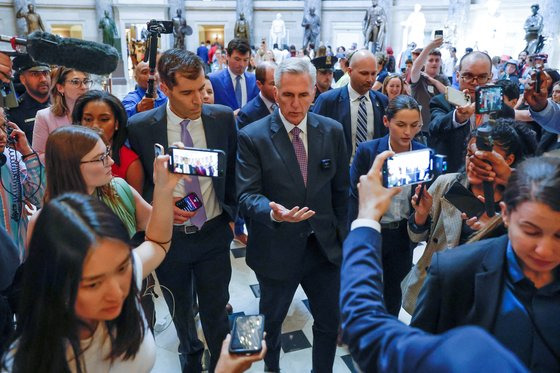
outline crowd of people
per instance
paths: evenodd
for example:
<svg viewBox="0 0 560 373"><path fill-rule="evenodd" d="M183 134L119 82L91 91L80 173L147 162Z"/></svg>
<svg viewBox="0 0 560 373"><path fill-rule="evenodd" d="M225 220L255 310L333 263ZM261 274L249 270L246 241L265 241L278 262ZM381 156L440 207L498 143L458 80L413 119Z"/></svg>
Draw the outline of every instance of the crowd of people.
<svg viewBox="0 0 560 373"><path fill-rule="evenodd" d="M246 40L234 38L224 47L204 41L195 53L177 49L160 52L155 77L155 98L145 97L150 77L148 64L140 62L133 71L137 86L121 100L107 91L93 90L89 74L70 67L48 65L20 55L13 60L0 52L0 80L8 83L14 74L19 83L19 107L7 109L0 117L1 220L0 337L3 370L17 372L150 371L154 364L153 307L139 298L149 276L170 291L164 294L178 335L181 370L200 372L205 344L210 352L209 372L241 372L263 359L266 371L280 372L281 329L298 286L306 293L313 318L312 364L314 373L332 372L337 343L345 342L361 371L560 371L560 213L560 73L544 65L543 56L491 57L486 52L469 50L459 59L451 46L442 62L443 38L435 38L424 49L407 48L397 63L392 48L374 54L367 49L321 46L298 51L288 47L251 47ZM259 312L264 315L266 337L258 354L230 353L230 246L233 240L246 246L246 263L255 272L260 287ZM401 171L417 168L416 174L396 181L397 187L383 187L383 165L392 155L425 149L446 157L446 173L427 178L418 158L401 166ZM196 163L185 177L179 165L169 168L170 155L155 155L155 146L213 149L225 152L222 177ZM487 116L476 112L476 88L491 84L502 87L502 110ZM480 214L469 215L448 196L456 188L487 206ZM193 193L203 205L193 212L174 204ZM446 93L455 88L471 99L464 105L453 104ZM477 138L480 128L489 128L490 148L481 148ZM411 327L397 320L401 307L412 315ZM413 249L423 241L426 245L417 263L413 264ZM197 337L195 314L199 316L206 344Z"/></svg>

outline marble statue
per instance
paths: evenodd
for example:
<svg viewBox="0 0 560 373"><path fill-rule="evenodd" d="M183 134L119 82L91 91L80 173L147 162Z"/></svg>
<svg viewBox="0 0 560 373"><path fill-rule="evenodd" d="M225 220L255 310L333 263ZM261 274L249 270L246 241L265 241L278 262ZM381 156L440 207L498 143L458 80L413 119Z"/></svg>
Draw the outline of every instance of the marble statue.
<svg viewBox="0 0 560 373"><path fill-rule="evenodd" d="M22 7L16 14L16 18L24 18L26 22L27 26L27 31L26 35L28 35L34 31L38 30L42 31L46 31L41 18L39 14L35 13L35 6L31 3L27 5L28 10L29 11L25 12Z"/></svg>
<svg viewBox="0 0 560 373"><path fill-rule="evenodd" d="M307 48L309 44L314 44L315 47L318 47L317 39L318 39L320 32L320 17L315 14L315 8L310 6L308 14L304 16L302 23L302 27L304 27L303 48Z"/></svg>
<svg viewBox="0 0 560 373"><path fill-rule="evenodd" d="M188 26L187 26L185 18L182 15L181 9L177 9L176 16L172 18L173 26L174 44L174 48L186 50L185 39L185 35L192 35L192 29Z"/></svg>
<svg viewBox="0 0 560 373"><path fill-rule="evenodd" d="M417 44L418 47L424 47L424 35L426 23L426 19L424 15L421 11L421 5L415 3L414 10L407 18L402 24L404 29L403 32L403 45L407 45L413 42Z"/></svg>
<svg viewBox="0 0 560 373"><path fill-rule="evenodd" d="M109 13L106 9L104 12L104 16L99 23L98 28L102 30L103 39L103 43L108 45L115 46L115 38L117 35L117 29L114 21L110 18Z"/></svg>
<svg viewBox="0 0 560 373"><path fill-rule="evenodd" d="M270 44L272 45L277 44L281 46L286 43L287 43L286 38L286 30L285 23L280 13L277 13L275 20L273 20L270 31Z"/></svg>
<svg viewBox="0 0 560 373"><path fill-rule="evenodd" d="M249 26L248 22L245 18L245 16L243 12L239 14L239 18L236 22L234 30L234 34L235 38L239 38L243 39L250 40L249 35Z"/></svg>
<svg viewBox="0 0 560 373"><path fill-rule="evenodd" d="M531 7L532 15L527 18L525 22L524 29L526 33L525 38L527 44L524 50L530 55L531 54L539 53L542 49L544 45L544 37L542 34L544 24L543 23L543 18L538 12L540 8L538 4L533 4Z"/></svg>
<svg viewBox="0 0 560 373"><path fill-rule="evenodd" d="M366 13L363 22L364 46L373 52L384 51L384 44L386 29L387 18L384 9L378 4L378 0L372 0L372 7L366 11Z"/></svg>

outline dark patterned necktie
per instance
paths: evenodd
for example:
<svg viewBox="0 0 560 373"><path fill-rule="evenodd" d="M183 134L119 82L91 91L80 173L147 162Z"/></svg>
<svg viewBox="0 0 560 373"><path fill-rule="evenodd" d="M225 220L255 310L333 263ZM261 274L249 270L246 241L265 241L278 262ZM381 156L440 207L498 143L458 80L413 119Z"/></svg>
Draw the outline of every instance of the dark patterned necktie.
<svg viewBox="0 0 560 373"><path fill-rule="evenodd" d="M292 137L292 143L299 166L305 185L307 184L307 156L303 142L299 135L302 131L298 127L294 127L291 131Z"/></svg>

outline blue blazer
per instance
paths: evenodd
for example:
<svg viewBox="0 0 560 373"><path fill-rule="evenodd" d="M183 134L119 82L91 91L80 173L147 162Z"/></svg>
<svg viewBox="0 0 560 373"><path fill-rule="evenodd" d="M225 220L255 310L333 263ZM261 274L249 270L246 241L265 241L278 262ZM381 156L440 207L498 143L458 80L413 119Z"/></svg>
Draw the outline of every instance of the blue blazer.
<svg viewBox="0 0 560 373"><path fill-rule="evenodd" d="M257 273L276 280L292 279L301 272L309 235L313 232L326 258L335 265L340 266L342 241L346 235L346 225L348 189L348 164L345 143L340 124L331 119L307 113L308 159L307 185L304 184L293 146L277 109L274 113L241 129L238 137L237 182L240 213L245 218L249 234L246 258L247 264ZM295 223L276 223L271 220L269 204L272 200L288 208L307 206L316 214L306 221Z"/></svg>
<svg viewBox="0 0 560 373"><path fill-rule="evenodd" d="M455 328L440 335L432 335L406 325L393 316L388 314L383 303L383 290L381 252L381 234L372 228L360 227L350 232L343 245L343 259L341 273L340 301L343 333L343 339L348 345L353 358L363 372L452 372L456 373L469 372L527 372L527 370L511 352L506 349L487 333L478 327L469 326Z"/></svg>
<svg viewBox="0 0 560 373"><path fill-rule="evenodd" d="M221 207L229 216L231 221L235 220L237 210L235 186L235 160L237 148L237 133L232 111L228 108L220 105L211 105L203 104L201 115L208 149L218 149L224 151L226 155L225 177L212 178L212 184ZM158 143L162 145L167 153L168 145L166 104L157 108L137 114L129 119L127 128L129 142L132 148L139 156L146 176L144 181L143 196L146 201L151 202L154 187L153 180L154 144Z"/></svg>
<svg viewBox="0 0 560 373"><path fill-rule="evenodd" d="M361 144L357 149L350 170L350 183L348 221L348 224L355 220L358 214L358 193L357 186L360 176L368 173L377 155L385 151L389 150L389 135L385 135L384 137L368 141ZM413 140L412 143L412 150L417 150L427 148L422 144Z"/></svg>
<svg viewBox="0 0 560 373"><path fill-rule="evenodd" d="M314 113L331 118L342 124L344 132L347 147L350 157L352 152L354 139L352 137L351 115L350 108L350 101L348 87L346 86L339 88L330 90L320 95L315 102L312 109ZM387 96L375 91L370 90L369 94L372 105L374 116L374 138L378 138L383 136L387 133L387 129L383 124L383 118L388 102Z"/></svg>
<svg viewBox="0 0 560 373"><path fill-rule="evenodd" d="M225 69L209 74L209 77L213 87L215 104L219 104L229 106L232 110L236 110L240 108L236 98L233 84L228 69ZM256 84L256 79L254 74L245 72L244 75L246 84L247 98L247 103L259 94L259 90Z"/></svg>
<svg viewBox="0 0 560 373"><path fill-rule="evenodd" d="M247 125L265 117L271 113L258 93L257 96L251 100L238 112L237 119L237 123L238 129L241 129Z"/></svg>

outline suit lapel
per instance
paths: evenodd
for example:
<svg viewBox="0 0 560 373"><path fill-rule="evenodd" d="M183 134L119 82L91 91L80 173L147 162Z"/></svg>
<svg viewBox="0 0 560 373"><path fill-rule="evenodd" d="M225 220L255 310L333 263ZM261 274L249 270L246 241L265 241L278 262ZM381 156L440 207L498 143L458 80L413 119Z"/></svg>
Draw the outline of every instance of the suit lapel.
<svg viewBox="0 0 560 373"><path fill-rule="evenodd" d="M350 100L347 86L340 90L341 92L339 98L339 104L338 106L340 109L339 117L343 118L342 123L345 134L347 141L347 145L350 154L352 151L352 145L354 140L352 137L352 128L350 106Z"/></svg>
<svg viewBox="0 0 560 373"><path fill-rule="evenodd" d="M307 126L308 169L307 180L307 195L306 199L315 192L311 190L312 186L318 186L319 173L321 172L321 160L324 138L324 132L320 122L312 115L308 113ZM334 160L330 161L334 163Z"/></svg>
<svg viewBox="0 0 560 373"><path fill-rule="evenodd" d="M499 312L498 308L501 298L501 291L503 280L503 275L506 245L507 245L507 237L503 237L500 241L499 247L493 247L488 250L482 263L479 272L475 274L474 305L469 318L475 324L489 330L493 327L496 314Z"/></svg>
<svg viewBox="0 0 560 373"><path fill-rule="evenodd" d="M369 94L372 106L372 109L374 117L373 119L374 121L374 129L373 137L374 139L382 136L384 132L383 129L383 121L381 117L381 110L379 102L377 99L376 95L371 91L370 90Z"/></svg>
<svg viewBox="0 0 560 373"><path fill-rule="evenodd" d="M167 127L167 118L166 111L167 105L163 105L158 108L154 114L153 119L153 123L151 126L151 135L153 143L157 143L163 146L166 151L169 146L168 142Z"/></svg>
<svg viewBox="0 0 560 373"><path fill-rule="evenodd" d="M444 229L446 237L446 243L448 248L452 248L457 246L459 242L460 232L462 223L462 219L460 216L460 211L455 208L452 204L442 197L441 206L441 217L443 220ZM450 242L450 238L458 238L455 240Z"/></svg>
<svg viewBox="0 0 560 373"><path fill-rule="evenodd" d="M278 112L276 111L271 117L271 139L288 172L291 176L295 184L301 188L305 188L305 186L297 160L294 149Z"/></svg>
<svg viewBox="0 0 560 373"><path fill-rule="evenodd" d="M232 80L227 69L224 69L222 75L222 82L224 86L224 94L228 101L235 106L238 106L235 96L235 89L234 89ZM230 93L230 91L233 95L232 97Z"/></svg>
<svg viewBox="0 0 560 373"><path fill-rule="evenodd" d="M207 105L202 105L202 112L201 117L205 135L206 145L208 149L220 149L217 139L216 132L212 127L211 122L215 119L213 113Z"/></svg>

